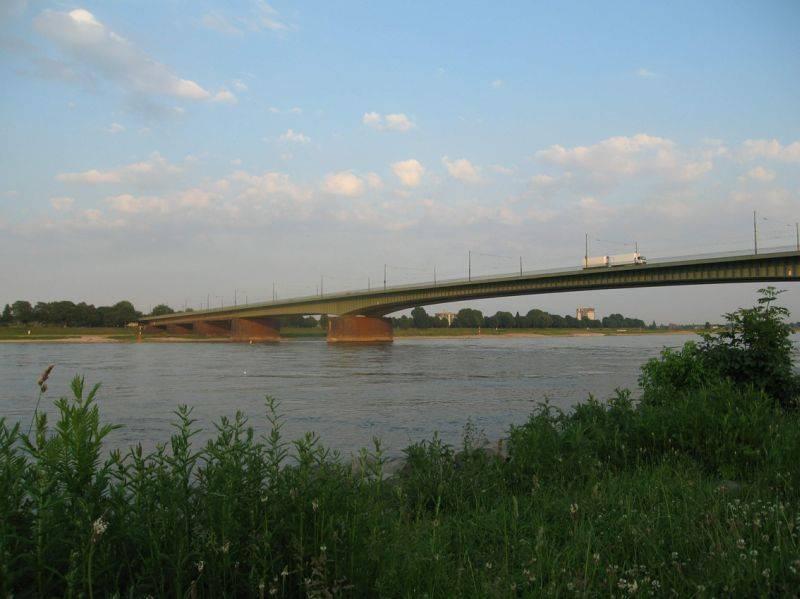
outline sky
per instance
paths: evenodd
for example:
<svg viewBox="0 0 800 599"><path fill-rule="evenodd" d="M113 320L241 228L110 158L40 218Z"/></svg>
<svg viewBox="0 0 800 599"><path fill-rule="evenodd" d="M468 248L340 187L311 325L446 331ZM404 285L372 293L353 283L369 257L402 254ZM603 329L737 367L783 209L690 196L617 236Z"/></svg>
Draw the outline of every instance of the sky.
<svg viewBox="0 0 800 599"><path fill-rule="evenodd" d="M0 302L70 299L102 305L129 298L143 312L162 302L177 308L269 299L302 295L382 285L385 264L389 285L466 275L469 251L474 275L531 270L579 265L588 235L591 255L626 253L637 245L646 257L682 256L752 248L755 210L761 248L794 245L800 201L800 1L621 2L273 2L143 1L87 2L0 0ZM590 292L499 299L441 306L528 312L533 306L566 315L582 305L665 323L719 321L721 313L753 303L758 284ZM784 302L800 320L800 287L785 284Z"/></svg>

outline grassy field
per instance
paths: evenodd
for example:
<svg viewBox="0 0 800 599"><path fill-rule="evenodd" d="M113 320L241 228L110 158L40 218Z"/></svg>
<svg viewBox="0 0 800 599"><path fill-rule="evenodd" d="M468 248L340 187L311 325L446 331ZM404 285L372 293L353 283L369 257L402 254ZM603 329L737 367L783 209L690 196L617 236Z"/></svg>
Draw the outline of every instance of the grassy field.
<svg viewBox="0 0 800 599"><path fill-rule="evenodd" d="M107 337L119 340L134 340L136 336L136 329L127 328L83 327L32 326L14 326L0 326L0 340L20 340L43 341L76 338L84 336L99 337Z"/></svg>

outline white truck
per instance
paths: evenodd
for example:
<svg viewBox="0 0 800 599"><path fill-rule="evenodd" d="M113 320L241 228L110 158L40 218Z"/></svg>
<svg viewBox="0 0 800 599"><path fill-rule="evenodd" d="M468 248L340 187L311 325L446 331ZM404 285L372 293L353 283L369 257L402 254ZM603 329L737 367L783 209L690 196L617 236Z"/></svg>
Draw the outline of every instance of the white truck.
<svg viewBox="0 0 800 599"><path fill-rule="evenodd" d="M637 252L624 254L614 255L608 255L596 257L589 257L585 258L584 269L599 268L626 265L646 264L646 258Z"/></svg>

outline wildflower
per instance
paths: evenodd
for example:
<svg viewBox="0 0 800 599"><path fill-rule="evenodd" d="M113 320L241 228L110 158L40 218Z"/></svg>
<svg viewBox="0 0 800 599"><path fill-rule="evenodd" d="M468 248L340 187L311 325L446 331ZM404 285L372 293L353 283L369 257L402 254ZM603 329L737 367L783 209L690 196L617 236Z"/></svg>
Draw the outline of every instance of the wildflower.
<svg viewBox="0 0 800 599"><path fill-rule="evenodd" d="M37 384L40 388L43 393L47 390L46 382L48 379L54 367L54 364L50 364L52 365L47 366L40 376L38 380L37 379Z"/></svg>
<svg viewBox="0 0 800 599"><path fill-rule="evenodd" d="M570 506L570 512L573 516L577 513L578 509L578 504L576 503L572 503Z"/></svg>
<svg viewBox="0 0 800 599"><path fill-rule="evenodd" d="M767 568L762 571L762 576L766 578L769 578L770 574L771 573L769 568Z"/></svg>
<svg viewBox="0 0 800 599"><path fill-rule="evenodd" d="M314 512L318 511L319 504L317 499L313 499L311 505L312 505L312 509Z"/></svg>
<svg viewBox="0 0 800 599"><path fill-rule="evenodd" d="M284 566L284 567L280 575L281 575L282 578L286 578L289 574L288 570L288 566Z"/></svg>
<svg viewBox="0 0 800 599"><path fill-rule="evenodd" d="M204 564L205 565L203 560L197 561L195 565L198 571L198 574L201 574L204 568Z"/></svg>
<svg viewBox="0 0 800 599"><path fill-rule="evenodd" d="M737 540L737 548L742 549L744 549L746 544L744 539L741 538Z"/></svg>
<svg viewBox="0 0 800 599"><path fill-rule="evenodd" d="M277 587L271 586L269 592L270 595L272 596L277 595L278 590Z"/></svg>
<svg viewBox="0 0 800 599"><path fill-rule="evenodd" d="M96 543L105 532L108 525L102 516L93 522L92 527L93 531L92 538L92 542Z"/></svg>
<svg viewBox="0 0 800 599"><path fill-rule="evenodd" d="M320 552L322 553L326 553L327 548L326 545L321 545L320 548Z"/></svg>
<svg viewBox="0 0 800 599"><path fill-rule="evenodd" d="M485 567L487 570L491 570L492 568L492 564L491 562L487 562L485 563Z"/></svg>
<svg viewBox="0 0 800 599"><path fill-rule="evenodd" d="M678 557L678 552L672 552L671 557L673 561L677 561Z"/></svg>
<svg viewBox="0 0 800 599"><path fill-rule="evenodd" d="M593 559L595 563L598 563L600 560L600 554L598 553L594 553L593 555Z"/></svg>

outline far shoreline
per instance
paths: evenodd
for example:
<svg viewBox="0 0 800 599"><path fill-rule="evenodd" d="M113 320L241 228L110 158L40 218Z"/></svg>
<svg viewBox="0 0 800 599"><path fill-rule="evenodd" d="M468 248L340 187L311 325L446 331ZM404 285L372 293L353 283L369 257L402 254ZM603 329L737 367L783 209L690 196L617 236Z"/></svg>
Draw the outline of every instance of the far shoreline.
<svg viewBox="0 0 800 599"><path fill-rule="evenodd" d="M467 340L513 338L537 338L560 337L564 338L620 336L677 335L695 335L703 331L690 329L618 329L614 330L580 329L535 329L518 331L513 329L498 330L494 329L478 331L474 329L395 329L394 339L463 339ZM185 337L150 335L139 336L134 333L119 332L121 331L89 333L84 329L79 334L61 333L49 329L46 333L0 338L0 344L105 344L156 343L231 343L230 339L223 337L205 337L189 336ZM325 332L291 328L284 331L279 342L301 339L325 339Z"/></svg>

